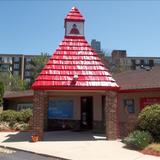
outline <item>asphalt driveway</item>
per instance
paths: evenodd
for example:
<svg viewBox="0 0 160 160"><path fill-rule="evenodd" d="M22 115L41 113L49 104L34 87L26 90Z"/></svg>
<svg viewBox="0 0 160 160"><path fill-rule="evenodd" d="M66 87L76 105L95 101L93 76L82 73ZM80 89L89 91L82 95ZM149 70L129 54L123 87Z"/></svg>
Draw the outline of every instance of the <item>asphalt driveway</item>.
<svg viewBox="0 0 160 160"><path fill-rule="evenodd" d="M0 148L0 160L60 160L62 159L49 157L39 155L32 153L25 152L21 151L14 150L5 148Z"/></svg>

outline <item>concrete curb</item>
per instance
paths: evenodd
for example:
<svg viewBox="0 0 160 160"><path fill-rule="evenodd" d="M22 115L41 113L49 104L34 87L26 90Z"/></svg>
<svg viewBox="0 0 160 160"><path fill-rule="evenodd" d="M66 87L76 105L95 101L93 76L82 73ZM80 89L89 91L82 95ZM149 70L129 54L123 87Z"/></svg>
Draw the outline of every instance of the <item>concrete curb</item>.
<svg viewBox="0 0 160 160"><path fill-rule="evenodd" d="M50 158L55 158L57 160L70 160L72 159L68 159L54 156L46 154L34 152L32 151L28 151L21 149L19 149L15 148L2 145L0 145L0 147L4 149L8 149L16 151L20 151L33 154L42 156Z"/></svg>

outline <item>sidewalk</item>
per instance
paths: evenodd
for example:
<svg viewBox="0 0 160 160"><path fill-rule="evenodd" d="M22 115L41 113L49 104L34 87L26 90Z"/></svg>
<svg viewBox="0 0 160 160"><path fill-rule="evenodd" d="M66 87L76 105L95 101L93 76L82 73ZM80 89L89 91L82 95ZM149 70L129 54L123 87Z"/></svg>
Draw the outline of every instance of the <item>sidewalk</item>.
<svg viewBox="0 0 160 160"><path fill-rule="evenodd" d="M159 160L159 157L150 156L148 155L144 155L138 152L133 150L129 150L124 148L124 144L117 140L118 141L108 141L101 135L93 135L92 133L88 132L80 132L60 131L56 131L54 132L46 132L45 135L44 141L33 143L34 142L29 142L31 134L30 133L6 132L0 132L0 145L19 149L32 152L60 157L68 159L77 160L90 160L88 159L97 160Z"/></svg>

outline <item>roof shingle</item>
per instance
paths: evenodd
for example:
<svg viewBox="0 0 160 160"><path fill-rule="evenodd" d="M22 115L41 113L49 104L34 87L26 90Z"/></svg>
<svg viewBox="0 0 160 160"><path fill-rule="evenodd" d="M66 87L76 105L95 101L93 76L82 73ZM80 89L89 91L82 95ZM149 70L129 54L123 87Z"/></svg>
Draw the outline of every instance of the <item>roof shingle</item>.
<svg viewBox="0 0 160 160"><path fill-rule="evenodd" d="M117 83L120 87L120 90L126 90L139 89L156 88L160 88L160 66L154 66L150 71L144 70L127 71L127 72L120 73L113 75Z"/></svg>
<svg viewBox="0 0 160 160"><path fill-rule="evenodd" d="M84 37L73 39L70 37L65 37L65 39L60 43L59 47L52 56L45 67L43 69L39 76L37 78L35 82L32 86L33 89L53 89L56 87L103 87L103 90L108 88L118 88L118 86L115 81L112 77L111 75L105 67L101 60L91 47L87 42ZM74 75L78 75L78 78L75 83L73 83L74 79ZM81 39L81 41L79 44L79 39Z"/></svg>

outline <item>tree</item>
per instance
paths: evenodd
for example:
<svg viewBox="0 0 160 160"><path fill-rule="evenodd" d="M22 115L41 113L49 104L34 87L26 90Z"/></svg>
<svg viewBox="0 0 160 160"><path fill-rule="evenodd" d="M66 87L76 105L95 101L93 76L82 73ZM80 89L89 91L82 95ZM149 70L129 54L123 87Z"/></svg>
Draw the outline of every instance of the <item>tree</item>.
<svg viewBox="0 0 160 160"><path fill-rule="evenodd" d="M2 82L4 86L4 90L9 90L10 78L10 74L7 72L0 72L0 82Z"/></svg>
<svg viewBox="0 0 160 160"><path fill-rule="evenodd" d="M22 80L21 79L19 76L11 76L10 79L10 85L9 90L16 91L23 90L27 89L27 85L26 81Z"/></svg>
<svg viewBox="0 0 160 160"><path fill-rule="evenodd" d="M20 80L22 79L18 76L15 76L8 72L4 72L2 73L1 71L0 76L0 82L2 82L4 86L4 91L13 91L24 90L27 88L27 84L24 80Z"/></svg>
<svg viewBox="0 0 160 160"><path fill-rule="evenodd" d="M111 54L109 50L106 50L102 49L101 52L98 53L99 58L101 58L102 62L105 66L105 67L109 68L109 60L108 56L109 58Z"/></svg>
<svg viewBox="0 0 160 160"><path fill-rule="evenodd" d="M30 67L33 73L32 76L32 81L31 79L32 83L37 77L41 71L48 61L49 59L49 54L47 53L41 53L41 55L33 58L31 62L30 63Z"/></svg>
<svg viewBox="0 0 160 160"><path fill-rule="evenodd" d="M107 49L101 49L101 54L104 54L105 57L111 57L111 50Z"/></svg>
<svg viewBox="0 0 160 160"><path fill-rule="evenodd" d="M1 81L0 84L0 107L2 105L3 101L4 88L4 85Z"/></svg>

